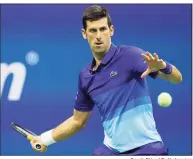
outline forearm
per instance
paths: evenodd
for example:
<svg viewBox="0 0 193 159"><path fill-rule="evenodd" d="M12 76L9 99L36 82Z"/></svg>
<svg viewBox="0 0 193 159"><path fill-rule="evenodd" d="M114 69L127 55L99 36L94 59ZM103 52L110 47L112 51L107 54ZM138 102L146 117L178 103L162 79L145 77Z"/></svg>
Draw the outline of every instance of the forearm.
<svg viewBox="0 0 193 159"><path fill-rule="evenodd" d="M159 71L158 73L158 77L160 77L160 78L168 81L175 84L182 82L182 76L180 72L175 66L171 65L172 66L172 70L171 74L165 74Z"/></svg>
<svg viewBox="0 0 193 159"><path fill-rule="evenodd" d="M52 132L52 136L55 141L60 141L70 137L71 136L75 134L83 128L83 125L79 124L81 123L79 122L76 120L75 120L73 116L71 117L70 118L66 120L55 128L54 128Z"/></svg>
<svg viewBox="0 0 193 159"><path fill-rule="evenodd" d="M72 117L69 118L55 128L45 132L40 135L42 145L48 146L52 144L65 139L68 138L76 133L82 129L85 125L91 113L91 111L85 112L78 111L74 109L74 113Z"/></svg>

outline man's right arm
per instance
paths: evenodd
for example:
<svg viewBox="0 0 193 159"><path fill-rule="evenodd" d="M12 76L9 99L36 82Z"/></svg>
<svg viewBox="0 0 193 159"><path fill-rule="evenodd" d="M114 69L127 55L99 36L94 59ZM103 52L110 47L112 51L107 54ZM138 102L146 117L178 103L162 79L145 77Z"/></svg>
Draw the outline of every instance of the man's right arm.
<svg viewBox="0 0 193 159"><path fill-rule="evenodd" d="M66 139L75 134L82 129L85 125L89 117L94 106L94 104L90 96L89 95L82 86L81 73L79 76L78 90L77 95L75 101L74 112L73 116L69 118L63 122L55 128L51 130L45 132L40 135L41 136L36 137L31 141L32 147L35 151L42 152L46 151L47 147L48 146L58 141L60 141ZM43 147L39 150L37 150L35 146L38 143Z"/></svg>
<svg viewBox="0 0 193 159"><path fill-rule="evenodd" d="M78 91L75 100L74 112L73 116L66 120L55 128L48 132L42 134L41 136L42 142L43 140L44 145L51 145L48 143L54 143L54 142L63 140L73 135L82 129L87 121L89 117L94 106L94 104L91 99L89 95L85 90L82 85L83 85L82 82L83 79L80 72L79 76L78 89ZM50 138L50 135L51 137L50 141L46 139L44 143L44 139L49 138ZM48 141L50 142L47 142Z"/></svg>
<svg viewBox="0 0 193 159"><path fill-rule="evenodd" d="M74 109L74 113L72 117L69 118L63 122L55 128L51 130L45 132L39 136L33 138L31 142L32 147L35 151L42 152L46 151L47 147L48 146L58 141L60 141L68 138L75 134L83 128L84 128L85 125L91 113L91 111L86 111L84 112ZM40 144L41 145L41 149L36 149L36 144Z"/></svg>
<svg viewBox="0 0 193 159"><path fill-rule="evenodd" d="M52 136L55 141L60 141L70 137L71 136L75 134L83 128L84 128L85 125L87 121L88 120L91 113L91 111L85 112L78 111L75 109L74 108L74 113L72 117L69 118L52 130Z"/></svg>

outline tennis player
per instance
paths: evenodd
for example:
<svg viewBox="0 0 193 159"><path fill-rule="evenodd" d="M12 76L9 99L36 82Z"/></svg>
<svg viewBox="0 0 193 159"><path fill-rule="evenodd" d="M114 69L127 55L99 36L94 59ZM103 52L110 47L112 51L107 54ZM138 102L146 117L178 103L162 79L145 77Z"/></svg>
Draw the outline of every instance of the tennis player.
<svg viewBox="0 0 193 159"><path fill-rule="evenodd" d="M145 76L146 77L148 75L153 78L160 78L168 81L172 83L180 83L182 80L182 75L175 66L159 58L157 53L152 54L139 48L131 46L116 46L110 41L114 33L114 28L111 22L110 16L106 8L96 5L86 8L82 18L83 27L82 32L83 38L87 40L90 46L91 51L93 55L93 59L91 63L86 66L79 74L78 91L77 96L75 101L74 112L72 116L56 127L43 133L39 136L34 138L31 142L32 147L35 151L44 152L48 146L57 142L68 138L83 129L94 107L98 107L101 115L102 124L104 128L104 140L102 145L93 152L93 155L168 155L167 149L165 147L161 137L157 130L152 110L152 104ZM41 150L37 150L34 145L39 142L43 148Z"/></svg>

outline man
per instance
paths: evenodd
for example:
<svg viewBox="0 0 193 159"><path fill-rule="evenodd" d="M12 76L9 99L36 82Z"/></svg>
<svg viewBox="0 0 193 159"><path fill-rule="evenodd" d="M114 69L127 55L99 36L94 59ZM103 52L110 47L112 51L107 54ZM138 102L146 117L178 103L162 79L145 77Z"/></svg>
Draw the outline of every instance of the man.
<svg viewBox="0 0 193 159"><path fill-rule="evenodd" d="M114 33L114 29L109 14L106 9L100 6L95 5L86 9L82 16L83 27L82 32L83 38L88 40L93 56L93 61L81 71L79 77L78 91L75 103L74 114L68 119L53 129L43 133L39 136L34 138L31 142L32 147L36 151L42 152L46 151L47 147L52 144L70 137L82 129L85 125L89 117L94 106L98 106L100 113L105 135L103 145L98 148L92 155L168 155L167 151L163 144L161 137L157 131L152 111L152 105L145 77L148 75L154 78L159 77L173 83L180 83L182 80L182 76L175 66L172 65L159 58L155 52L153 55L138 48L127 46L115 46L111 41L111 37ZM41 145L41 149L37 150L35 146L37 143Z"/></svg>

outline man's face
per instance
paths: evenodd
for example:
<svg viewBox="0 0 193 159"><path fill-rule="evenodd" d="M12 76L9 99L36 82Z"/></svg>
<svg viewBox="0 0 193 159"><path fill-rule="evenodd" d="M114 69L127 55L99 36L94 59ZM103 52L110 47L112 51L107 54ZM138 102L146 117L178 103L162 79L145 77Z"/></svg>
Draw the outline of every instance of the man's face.
<svg viewBox="0 0 193 159"><path fill-rule="evenodd" d="M113 25L112 27L111 25L110 29L108 25L107 18L105 17L101 19L96 21L87 21L86 26L87 26L86 30L84 29L82 29L82 34L85 40L86 39L87 39L89 44L92 51L92 52L97 53L104 53L109 49L111 42L111 36L113 35L114 31Z"/></svg>

